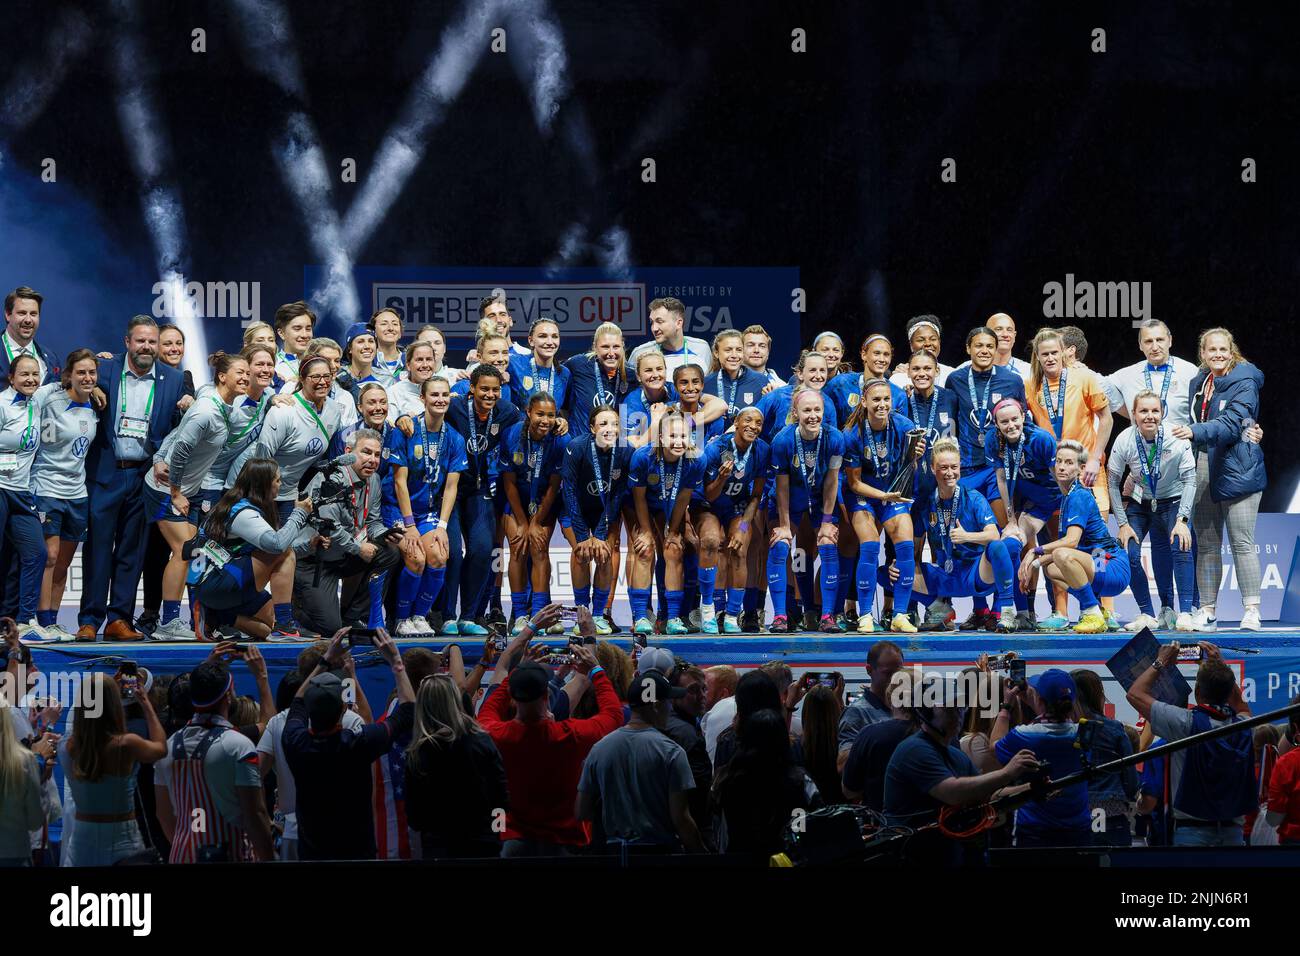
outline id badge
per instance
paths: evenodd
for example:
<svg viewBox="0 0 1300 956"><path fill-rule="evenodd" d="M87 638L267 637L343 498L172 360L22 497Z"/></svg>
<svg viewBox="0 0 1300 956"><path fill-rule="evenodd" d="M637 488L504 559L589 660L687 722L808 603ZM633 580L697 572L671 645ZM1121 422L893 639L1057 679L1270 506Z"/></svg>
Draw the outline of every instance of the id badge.
<svg viewBox="0 0 1300 956"><path fill-rule="evenodd" d="M18 457L16 453L8 452L10 453L0 453L0 472L10 472L16 470L18 466Z"/></svg>
<svg viewBox="0 0 1300 956"><path fill-rule="evenodd" d="M147 419L130 417L124 414L119 421L117 433L119 437L142 439L147 438L149 423Z"/></svg>
<svg viewBox="0 0 1300 956"><path fill-rule="evenodd" d="M203 554L207 556L209 563L219 569L224 567L231 559L231 555L222 545L215 541L209 540L200 549Z"/></svg>

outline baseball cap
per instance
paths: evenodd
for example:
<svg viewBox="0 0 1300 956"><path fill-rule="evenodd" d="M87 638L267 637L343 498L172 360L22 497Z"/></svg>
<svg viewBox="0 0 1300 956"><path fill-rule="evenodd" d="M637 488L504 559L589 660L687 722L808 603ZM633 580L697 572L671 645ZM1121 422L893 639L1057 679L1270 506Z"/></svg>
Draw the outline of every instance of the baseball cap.
<svg viewBox="0 0 1300 956"><path fill-rule="evenodd" d="M344 711L342 679L334 672L327 672L310 679L304 696L311 726L316 730L327 730L333 728Z"/></svg>
<svg viewBox="0 0 1300 956"><path fill-rule="evenodd" d="M534 661L526 661L513 669L509 674L508 683L512 699L521 702L530 702L536 700L546 694L550 679L550 673L544 666Z"/></svg>
<svg viewBox="0 0 1300 956"><path fill-rule="evenodd" d="M662 672L656 669L640 672L631 682L627 692L627 702L634 707L665 700L684 698L688 694L685 689L672 686Z"/></svg>
<svg viewBox="0 0 1300 956"><path fill-rule="evenodd" d="M360 322L355 322L348 329L345 337L343 351L347 352L355 338L368 335L374 337L375 333L366 323Z"/></svg>
<svg viewBox="0 0 1300 956"><path fill-rule="evenodd" d="M1076 691L1075 683L1069 674L1061 669L1054 668L1045 671L1031 681L1040 698L1046 703L1050 704L1074 700Z"/></svg>
<svg viewBox="0 0 1300 956"><path fill-rule="evenodd" d="M639 674L652 669L665 674L669 673L675 665L675 657L668 649L648 647L640 653L637 664L637 670Z"/></svg>

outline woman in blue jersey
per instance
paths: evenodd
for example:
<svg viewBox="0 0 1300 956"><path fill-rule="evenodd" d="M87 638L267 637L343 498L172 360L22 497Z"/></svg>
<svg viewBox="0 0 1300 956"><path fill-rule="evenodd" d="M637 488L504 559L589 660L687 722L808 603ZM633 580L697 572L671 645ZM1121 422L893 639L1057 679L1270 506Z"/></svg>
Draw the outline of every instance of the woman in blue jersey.
<svg viewBox="0 0 1300 956"><path fill-rule="evenodd" d="M531 585L533 615L550 603L550 542L559 513L561 468L569 436L556 434L557 412L554 396L540 390L529 397L524 420L506 429L500 445L501 479L506 501L502 522L510 547L508 573L511 596L511 612L515 617L513 633L518 634L529 622L528 594ZM562 625L555 625L554 633L562 633Z"/></svg>
<svg viewBox="0 0 1300 956"><path fill-rule="evenodd" d="M701 453L709 441L723 434L726 429L724 417L726 408L719 409L723 400L706 394L704 373L701 367L693 363L680 365L673 373L673 387L679 399L669 407L680 412L686 417L689 428L692 448ZM711 420L706 419L706 412L722 410L721 414Z"/></svg>
<svg viewBox="0 0 1300 956"><path fill-rule="evenodd" d="M698 517L699 576L703 633L714 634L720 632L713 599L719 573L719 556L723 558L725 575L722 584L726 597L726 610L722 618L721 631L728 634L741 634L740 618L747 581L748 551L753 539L752 529L764 492L770 461L770 446L761 439L762 414L756 407L746 407L736 415L733 433L714 438L705 449L704 494L708 507Z"/></svg>
<svg viewBox="0 0 1300 956"><path fill-rule="evenodd" d="M767 567L767 579L774 610L770 631L783 634L791 630L786 614L787 562L795 539L806 556L805 569L800 575L800 592L810 607L813 603L813 572L811 555L815 552L820 560L821 607L820 630L829 633L839 633L833 614L838 584L838 550L839 474L844 454L844 434L823 424L826 405L820 389L802 385L792 398L795 422L781 429L771 443L770 473L775 476L775 493L769 497L769 522L772 527Z"/></svg>
<svg viewBox="0 0 1300 956"><path fill-rule="evenodd" d="M280 525L277 497L281 490L280 470L274 459L254 458L244 462L234 482L213 507L204 524L204 538L191 561L187 581L195 588L197 600L203 611L205 637L210 637L216 628L232 626L258 640L267 639L275 621L272 593L292 591L294 565L291 547L311 511L310 500L297 500L284 526Z"/></svg>
<svg viewBox="0 0 1300 956"><path fill-rule="evenodd" d="M432 630L427 618L445 583L446 567L452 551L461 549L460 527L452 519L459 487L460 474L469 468L464 439L445 419L452 400L449 383L441 377L428 377L422 385L426 411L415 420L415 426L410 437L395 428L387 435L384 454L390 473L386 482L391 488L392 504L385 490L384 521L388 527L403 527L402 553L405 565L397 580L396 633L405 637L429 634Z"/></svg>
<svg viewBox="0 0 1300 956"><path fill-rule="evenodd" d="M1007 508L1007 521L1004 526L1003 538L1014 565L1019 565L1025 544L1037 541L1037 536L1059 508L1061 495L1055 479L1056 441L1050 432L1037 426L1025 413L1022 404L1014 398L1005 398L995 406L993 412L995 427L986 437L986 462L995 469L1000 498ZM1013 593L1016 609L1015 626L1017 630L1037 631L1037 623L1029 596L1036 592L1037 576L1036 572L1027 591L1016 586Z"/></svg>
<svg viewBox="0 0 1300 956"><path fill-rule="evenodd" d="M599 634L610 634L613 629L602 613L614 588L620 541L620 513L626 509L626 488L632 451L627 445L619 442L620 425L618 412L614 408L602 406L592 409L588 417L589 433L575 437L565 449L561 485L564 505L562 530L571 547L571 573L576 605L593 607L595 626ZM635 522L629 519L626 526L633 527Z"/></svg>
<svg viewBox="0 0 1300 956"><path fill-rule="evenodd" d="M934 562L922 562L912 590L918 597L933 596L950 604L953 597L972 597L996 593L995 607L1001 613L996 629L1000 634L1015 630L1015 609L1012 596L1015 580L1015 569L989 504L981 492L961 486L960 446L954 437L945 437L937 440L930 457L936 484L925 505L917 535L929 538ZM880 578L887 588L902 577L896 563Z"/></svg>
<svg viewBox="0 0 1300 956"><path fill-rule="evenodd" d="M831 376L826 385L827 397L834 409L837 421L844 423L861 402L864 388L867 382L877 378L888 379L893 355L893 348L885 334L871 333L864 338L860 351L863 368L862 372L850 371ZM903 389L891 383L894 407L902 409L905 397Z"/></svg>
<svg viewBox="0 0 1300 956"><path fill-rule="evenodd" d="M1074 440L1065 440L1056 445L1055 476L1061 496L1060 539L1025 551L1019 570L1020 585L1029 594L1029 581L1034 569L1041 568L1057 586L1064 586L1080 605L1080 618L1074 629L1078 633L1105 633L1108 626L1097 599L1122 593L1129 586L1130 568L1126 554L1100 514L1094 495L1078 480L1089 456L1082 444Z"/></svg>
<svg viewBox="0 0 1300 956"><path fill-rule="evenodd" d="M829 378L833 378L840 374L853 371L851 364L845 361L845 350L844 342L838 334L830 331L824 331L813 340L812 349L826 357L830 373Z"/></svg>
<svg viewBox="0 0 1300 956"><path fill-rule="evenodd" d="M628 444L636 450L650 442L651 435L657 432L659 421L671 403L677 400L676 392L668 380L666 363L663 354L653 349L642 352L637 358L636 377L638 387L629 394L624 403L625 438Z"/></svg>
<svg viewBox="0 0 1300 956"><path fill-rule="evenodd" d="M593 335L591 351L570 357L563 364L569 375L569 386L562 405L568 419L581 431L582 425L588 421L592 410L599 407L619 407L635 385L626 368L624 339L621 329L612 323L605 322L598 326Z"/></svg>
<svg viewBox="0 0 1300 956"><path fill-rule="evenodd" d="M868 382L864 390L865 400L854 410L844 431L845 500L859 544L857 575L859 633L872 633L875 625L872 614L882 531L893 542L900 578L894 590L896 611L890 623L890 631L913 633L917 630L904 611L910 601L915 572L915 556L911 507L915 479L900 491L889 490L900 472L907 468L908 433L916 427L908 418L891 410L892 394L887 381L879 379ZM926 445L923 438L915 450L913 461L923 456Z"/></svg>
<svg viewBox="0 0 1300 956"><path fill-rule="evenodd" d="M376 340L376 352L373 358L373 373L377 381L387 389L397 382L405 366L405 357L400 345L403 332L402 319L392 308L383 308L373 313L368 325L373 332Z"/></svg>
<svg viewBox="0 0 1300 956"><path fill-rule="evenodd" d="M11 387L0 393L0 526L14 544L20 565L18 608L19 633L23 639L43 641L45 637L36 621L36 613L47 552L31 488L30 472L41 440L41 408L33 398L40 385L41 367L36 358L27 353L15 356L10 368Z"/></svg>
<svg viewBox="0 0 1300 956"><path fill-rule="evenodd" d="M214 463L232 436L232 405L247 392L250 378L248 363L239 355L218 352L209 357L216 385L192 405L164 445L165 480L158 479L159 470L153 469L146 474L142 497L146 521L157 525L169 548L171 556L163 572L161 622L151 635L154 640L195 641L195 622L187 626L180 618L181 599L184 593L187 563L183 555L184 544L195 536L206 512L203 487Z"/></svg>
<svg viewBox="0 0 1300 956"><path fill-rule="evenodd" d="M540 392L551 395L558 409L563 408L569 387L569 370L557 361L561 338L558 324L551 319L539 318L533 322L528 333L529 355L511 355L509 360L510 380L509 400L521 410L526 407L531 396ZM566 435L568 422L561 416L555 424L556 435Z"/></svg>
<svg viewBox="0 0 1300 956"><path fill-rule="evenodd" d="M471 371L482 364L496 369L502 384L502 400L509 402L513 379L510 369L510 363L514 354L510 338L493 332L488 332L478 338L475 351L480 358L478 363L471 365ZM461 396L470 394L471 386L469 379L464 379L453 386L453 396Z"/></svg>
<svg viewBox="0 0 1300 956"><path fill-rule="evenodd" d="M795 390L801 387L823 393L829 377L829 368L826 357L815 351L804 350L792 370L792 377L790 382L762 396L757 406L764 415L763 438L770 443L781 430L796 421L792 401ZM822 423L825 428L838 431L839 421L834 404L828 401L824 405L824 410Z"/></svg>
<svg viewBox="0 0 1300 956"><path fill-rule="evenodd" d="M741 409L756 405L762 396L768 383L765 375L745 365L744 337L739 330L729 329L716 334L712 346L713 360L704 381L704 393L720 398L725 404L724 419L727 426L731 425Z"/></svg>
<svg viewBox="0 0 1300 956"><path fill-rule="evenodd" d="M654 627L648 613L649 588L656 558L662 558L665 564L665 597L668 634L686 634L689 628L681 616L684 583L685 525L693 493L700 489L704 468L703 458L689 456L689 426L681 412L668 411L659 420L655 440L635 451L631 458L629 482L638 525L633 535L630 597L635 633L653 633Z"/></svg>
<svg viewBox="0 0 1300 956"><path fill-rule="evenodd" d="M41 407L41 440L31 472L31 487L45 538L47 557L36 615L38 627L46 637L61 641L73 641L75 636L57 622L69 568L79 542L85 541L89 513L85 469L85 455L96 434L98 419L91 400L97 384L97 359L90 349L78 349L69 355L63 367L61 381L40 387L32 399Z"/></svg>

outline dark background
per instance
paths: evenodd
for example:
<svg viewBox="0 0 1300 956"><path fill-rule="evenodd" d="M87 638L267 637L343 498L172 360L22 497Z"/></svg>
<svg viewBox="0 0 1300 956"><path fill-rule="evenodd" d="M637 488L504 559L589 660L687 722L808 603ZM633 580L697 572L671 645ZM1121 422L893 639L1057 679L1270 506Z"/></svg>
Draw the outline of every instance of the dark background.
<svg viewBox="0 0 1300 956"><path fill-rule="evenodd" d="M957 365L965 330L996 310L1015 316L1023 345L1041 323L1046 281L1151 281L1153 313L1174 329L1176 355L1195 360L1195 334L1212 324L1232 327L1245 354L1264 369L1274 399L1295 374L1297 48L1294 26L1272 4L988 3L797 4L586 1L545 6L566 51L568 88L550 133L538 132L528 94L507 56L484 55L430 137L424 159L356 261L361 265L534 266L554 261L564 229L577 220L595 237L614 225L626 229L632 263L659 266L799 266L809 296L802 337L833 328L856 346L865 330L886 330L900 347L907 317L934 312L948 325L943 360ZM339 159L356 157L360 180L446 28L466 7L459 3L289 2L286 26L305 77L302 97L287 96L268 76L279 64L271 46L252 56L239 43L231 3L58 3L12 0L3 6L6 68L0 82L0 286L31 284L49 295L41 338L62 352L85 343L115 347L126 315L149 310L158 269L117 90L147 80L171 151L162 180L181 196L187 236L180 265L192 277L260 280L262 315L303 294L302 265L321 261L270 152L289 112L302 107L314 117L333 180L327 202L344 209L360 186L338 183ZM1263 509L1286 510L1300 474L1291 454L1300 424L1272 404L1261 415L1271 480ZM1140 359L1128 319L1080 320L1091 341L1087 363L1103 373ZM138 43L121 69L120 25L134 22ZM57 184L38 181L43 157L58 160ZM207 29L207 53L191 53L190 29ZM656 158L658 182L640 181L641 157ZM807 30L808 53L790 52L792 28ZM1258 183L1241 182L1242 158L1257 160ZM957 160L957 183L939 181L944 157ZM1091 53L1092 28L1106 29L1107 53Z"/></svg>

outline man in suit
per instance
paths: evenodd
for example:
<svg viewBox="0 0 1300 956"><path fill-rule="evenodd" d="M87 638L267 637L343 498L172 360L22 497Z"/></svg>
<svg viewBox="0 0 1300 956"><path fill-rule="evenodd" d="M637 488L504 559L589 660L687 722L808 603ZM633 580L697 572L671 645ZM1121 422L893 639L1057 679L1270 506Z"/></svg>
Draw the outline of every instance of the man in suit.
<svg viewBox="0 0 1300 956"><path fill-rule="evenodd" d="M83 581L77 640L92 642L105 619L104 639L120 641L140 640L143 636L132 627L136 593L143 566L146 524L141 493L143 478L153 456L172 426L173 413L184 388L181 372L158 360L159 328L153 317L138 315L130 319L125 340L126 354L107 360L100 370L100 382L108 401L99 414L99 428L86 457L90 525L82 551Z"/></svg>
<svg viewBox="0 0 1300 956"><path fill-rule="evenodd" d="M55 357L34 340L40 325L40 312L44 296L30 288L23 286L8 293L5 298L5 331L0 337L0 392L10 387L9 368L14 358L21 354L32 354L41 365L41 385L59 381L61 368Z"/></svg>

